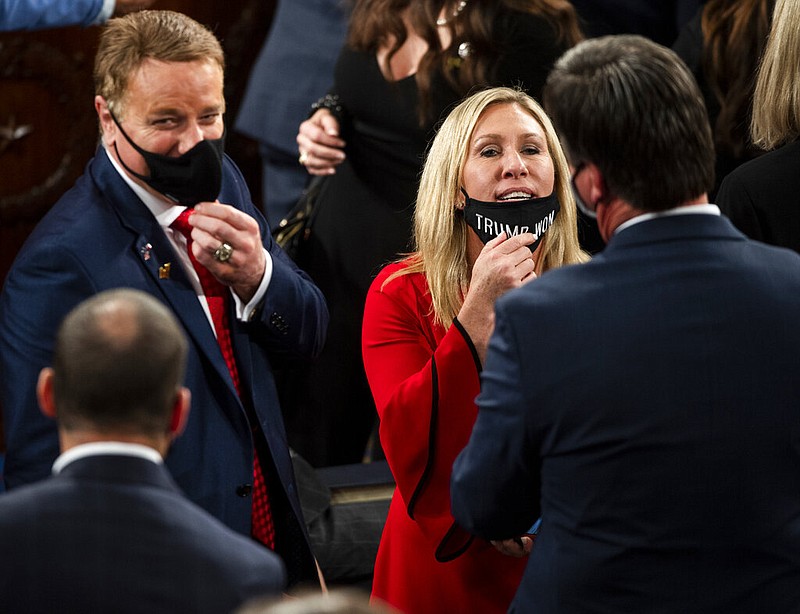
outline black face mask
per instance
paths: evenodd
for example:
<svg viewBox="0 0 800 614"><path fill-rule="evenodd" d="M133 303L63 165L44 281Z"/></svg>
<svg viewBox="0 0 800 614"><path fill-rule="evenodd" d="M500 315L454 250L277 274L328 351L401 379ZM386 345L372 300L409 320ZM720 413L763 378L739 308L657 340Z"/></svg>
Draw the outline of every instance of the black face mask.
<svg viewBox="0 0 800 614"><path fill-rule="evenodd" d="M464 217L467 225L473 229L484 244L505 231L508 237L527 232L533 233L537 238L529 247L532 253L542 240L544 234L552 224L561 207L554 190L550 196L505 202L484 202L469 197L465 189L460 188L465 197Z"/></svg>
<svg viewBox="0 0 800 614"><path fill-rule="evenodd" d="M150 186L155 190L182 205L192 207L199 202L213 202L219 195L222 179L222 165L225 135L218 139L208 139L200 141L190 150L178 157L171 157L146 151L132 141L112 113L112 118L123 135L130 144L144 159L150 171L149 176L139 174L127 166L120 156L115 144L118 159L127 171Z"/></svg>

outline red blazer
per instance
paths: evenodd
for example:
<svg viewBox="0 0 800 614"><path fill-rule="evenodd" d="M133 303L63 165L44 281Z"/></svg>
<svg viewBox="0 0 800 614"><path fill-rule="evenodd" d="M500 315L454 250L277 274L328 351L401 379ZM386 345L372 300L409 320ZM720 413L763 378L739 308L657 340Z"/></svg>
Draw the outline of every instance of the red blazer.
<svg viewBox="0 0 800 614"><path fill-rule="evenodd" d="M469 337L457 321L447 330L434 323L430 296L425 278L420 274L402 275L383 285L391 274L406 266L402 263L386 266L373 282L366 300L362 340L364 366L381 420L380 433L382 445L397 484L378 551L372 594L409 614L450 611L483 613L506 612L518 586L527 560L504 556L487 542L470 536L456 525L450 511L450 474L455 457L467 444L478 412L474 401L479 391L480 362Z"/></svg>

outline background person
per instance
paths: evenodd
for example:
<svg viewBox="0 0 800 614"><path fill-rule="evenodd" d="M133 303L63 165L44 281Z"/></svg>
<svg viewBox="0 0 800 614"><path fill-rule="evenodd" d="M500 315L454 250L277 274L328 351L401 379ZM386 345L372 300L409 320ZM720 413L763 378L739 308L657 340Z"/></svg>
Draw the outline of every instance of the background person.
<svg viewBox="0 0 800 614"><path fill-rule="evenodd" d="M461 3L450 0L359 0L353 8L347 41L338 58L333 89L309 120L300 125L297 140L301 157L310 173L329 177L319 193L311 238L300 261L326 296L331 313L329 340L319 360L285 387L287 424L291 444L315 467L360 462L375 421L375 409L361 362L361 328L366 292L381 267L409 249L413 209L423 157L436 125L453 105L478 85L517 85L538 97L550 67L558 56L581 38L573 8L564 0L472 0Z"/></svg>
<svg viewBox="0 0 800 614"><path fill-rule="evenodd" d="M296 140L297 126L307 118L310 105L327 91L332 83L335 60L345 38L350 0L278 0L269 33L252 69L236 121L236 130L258 141L262 167L261 173L263 208L270 227L274 229L298 201L308 181L308 174L298 161Z"/></svg>
<svg viewBox="0 0 800 614"><path fill-rule="evenodd" d="M497 87L469 97L449 114L433 141L422 174L415 215L415 250L408 258L385 267L373 283L366 301L363 336L364 363L381 420L381 441L397 484L376 559L373 595L409 614L440 611L477 612L505 612L520 580L526 560L503 555L485 540L472 540L454 521L450 511L449 482L453 460L466 443L477 411L474 400L479 390L479 376L494 321L494 303L504 292L528 283L555 267L587 259L578 244L575 206L571 195L568 168L552 125L538 104L523 92ZM520 557L530 551L531 539L524 536L519 546L510 541L499 548ZM501 224L521 233L510 237L496 228Z"/></svg>
<svg viewBox="0 0 800 614"><path fill-rule="evenodd" d="M774 0L710 0L683 29L672 48L686 62L696 79L704 96L714 139L716 157L715 186L710 192L710 200L715 202L718 188L725 176L739 165L760 155L764 151L752 144L749 133L749 128L756 74L770 27Z"/></svg>
<svg viewBox="0 0 800 614"><path fill-rule="evenodd" d="M724 179L718 195L717 201L723 213L728 216L737 228L752 238L800 252L800 214L797 209L796 198L800 190L800 178L797 173L800 141L800 67L795 60L800 61L800 6L792 2L776 2L770 34L756 80L751 126L751 134L755 145L769 151L763 157L743 165Z"/></svg>
<svg viewBox="0 0 800 614"><path fill-rule="evenodd" d="M218 40L204 27L184 15L167 11L142 11L109 21L102 34L95 63L96 107L103 141L83 176L44 217L17 256L0 296L0 390L7 444L5 478L8 489L46 477L59 449L55 426L37 414L33 388L39 370L49 363L56 327L65 313L78 302L100 291L123 286L145 291L170 307L190 338L186 383L196 404L182 437L164 459L175 480L188 497L239 533L250 535L284 557L290 585L305 579L318 582L315 563L309 548L273 377L273 364L310 358L322 347L328 314L320 292L271 239L265 222L252 203L240 171L223 153L225 99L223 95L224 56Z"/></svg>
<svg viewBox="0 0 800 614"><path fill-rule="evenodd" d="M184 426L189 413L190 393L182 385L188 347L179 324L164 305L143 292L111 289L84 301L68 314L58 332L52 367L42 369L36 390L44 415L57 419L62 452L53 466L53 477L0 496L0 601L7 612L224 612L257 595L279 593L285 584L285 570L278 556L234 532L188 500L180 492L163 465L163 457Z"/></svg>
<svg viewBox="0 0 800 614"><path fill-rule="evenodd" d="M133 11L147 9L155 0L0 0L0 31L37 30L78 25L85 26L104 24L112 15L123 15Z"/></svg>
<svg viewBox="0 0 800 614"><path fill-rule="evenodd" d="M580 26L588 38L614 34L639 34L666 46L673 43L686 22L690 20L702 4L702 0L660 0L656 3L649 0L571 0L578 15ZM583 248L593 254L602 250L605 244L597 228L595 220L579 211L578 224L580 241Z"/></svg>
<svg viewBox="0 0 800 614"><path fill-rule="evenodd" d="M796 612L800 597L800 456L797 445L800 384L788 368L800 342L800 256L747 239L707 201L706 192L713 183L714 149L702 96L687 66L670 50L641 37L621 36L588 40L561 57L549 78L543 98L574 169L575 192L596 216L607 247L585 265L557 270L497 300L495 328L482 374L478 416L468 445L455 462L451 486L453 514L463 527L487 539L504 539L519 533L541 515L541 529L511 611L563 614L573 612Z"/></svg>

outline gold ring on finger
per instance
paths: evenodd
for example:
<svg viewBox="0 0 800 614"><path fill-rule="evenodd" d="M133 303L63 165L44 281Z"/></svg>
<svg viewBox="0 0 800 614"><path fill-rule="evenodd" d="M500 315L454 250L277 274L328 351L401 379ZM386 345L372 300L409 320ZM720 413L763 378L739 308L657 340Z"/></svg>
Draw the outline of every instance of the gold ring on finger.
<svg viewBox="0 0 800 614"><path fill-rule="evenodd" d="M213 256L215 260L222 263L227 262L231 257L233 253L233 248L230 244L226 242L222 242L218 248L214 252Z"/></svg>

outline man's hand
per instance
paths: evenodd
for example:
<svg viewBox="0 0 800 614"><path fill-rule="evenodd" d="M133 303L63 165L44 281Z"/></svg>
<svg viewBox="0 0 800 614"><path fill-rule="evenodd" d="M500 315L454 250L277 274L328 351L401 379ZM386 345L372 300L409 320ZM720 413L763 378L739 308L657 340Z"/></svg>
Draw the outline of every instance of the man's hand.
<svg viewBox="0 0 800 614"><path fill-rule="evenodd" d="M207 202L196 205L189 221L192 225L193 253L196 259L224 284L232 288L243 302L248 302L254 295L263 277L266 265L259 227L255 219L240 210L228 205ZM214 256L215 252L225 242L233 248L229 259L224 262L218 261Z"/></svg>

